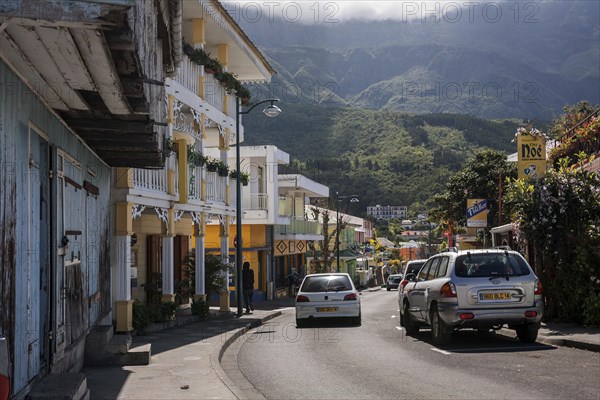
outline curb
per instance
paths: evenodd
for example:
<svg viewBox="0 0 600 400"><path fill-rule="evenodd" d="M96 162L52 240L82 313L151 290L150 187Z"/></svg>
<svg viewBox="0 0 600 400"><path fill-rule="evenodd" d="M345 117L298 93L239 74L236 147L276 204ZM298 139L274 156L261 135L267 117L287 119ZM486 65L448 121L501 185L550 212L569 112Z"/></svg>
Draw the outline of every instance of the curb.
<svg viewBox="0 0 600 400"><path fill-rule="evenodd" d="M237 399L246 398L242 389L239 388L227 375L221 366L220 362L223 355L229 346L245 334L251 329L257 327L274 318L282 315L282 311L275 311L261 318L257 321L252 321L245 326L236 330L231 336L224 341L222 345L213 350L210 357L211 361L211 365L214 370L223 383L232 393Z"/></svg>
<svg viewBox="0 0 600 400"><path fill-rule="evenodd" d="M538 337L537 342L549 345L560 347L567 347L595 352L600 352L600 343L596 344L596 343L585 342L568 338L563 336L547 336L540 334ZM503 328L496 333L509 337L514 338L515 334L513 330Z"/></svg>

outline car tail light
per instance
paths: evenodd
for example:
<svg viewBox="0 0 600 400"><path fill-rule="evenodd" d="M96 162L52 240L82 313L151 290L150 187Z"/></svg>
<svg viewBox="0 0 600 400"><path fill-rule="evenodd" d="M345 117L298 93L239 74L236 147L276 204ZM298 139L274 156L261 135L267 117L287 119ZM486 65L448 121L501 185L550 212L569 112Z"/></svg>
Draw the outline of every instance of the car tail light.
<svg viewBox="0 0 600 400"><path fill-rule="evenodd" d="M356 300L358 299L358 295L355 293L351 293L346 295L345 294L344 301L349 300Z"/></svg>
<svg viewBox="0 0 600 400"><path fill-rule="evenodd" d="M524 314L525 317L530 318L536 317L538 315L536 311L526 311Z"/></svg>
<svg viewBox="0 0 600 400"><path fill-rule="evenodd" d="M474 318L474 314L472 313L461 313L459 316L461 320L469 320Z"/></svg>
<svg viewBox="0 0 600 400"><path fill-rule="evenodd" d="M445 283L440 289L440 293L441 297L450 298L456 298L457 294L456 289L454 284L450 282Z"/></svg>
<svg viewBox="0 0 600 400"><path fill-rule="evenodd" d="M306 296L302 295L298 295L296 298L296 302L310 302L309 298Z"/></svg>
<svg viewBox="0 0 600 400"><path fill-rule="evenodd" d="M400 284L403 289L409 282L408 280L404 279L403 279Z"/></svg>
<svg viewBox="0 0 600 400"><path fill-rule="evenodd" d="M542 285L540 281L538 280L535 281L534 294L537 295L542 295Z"/></svg>

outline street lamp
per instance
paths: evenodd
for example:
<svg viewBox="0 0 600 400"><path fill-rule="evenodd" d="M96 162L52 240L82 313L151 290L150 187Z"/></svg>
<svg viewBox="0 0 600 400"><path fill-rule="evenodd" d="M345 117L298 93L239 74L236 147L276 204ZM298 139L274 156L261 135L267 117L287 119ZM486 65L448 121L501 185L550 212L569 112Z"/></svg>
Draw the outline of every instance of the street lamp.
<svg viewBox="0 0 600 400"><path fill-rule="evenodd" d="M339 196L339 192L336 192L336 248L337 266L336 270L339 274L340 270L340 238L339 240L340 233L339 210L339 203L347 199L351 199L348 201L351 203L355 203L359 202L358 195L343 196Z"/></svg>
<svg viewBox="0 0 600 400"><path fill-rule="evenodd" d="M236 170L238 174L236 181L236 270L236 284L237 314L239 318L243 315L242 292L242 226L241 185L240 172L241 168L240 147L240 115L248 114L256 107L265 103L271 103L262 111L265 115L271 118L276 117L283 111L273 103L279 101L279 99L270 99L258 102L245 111L241 111L241 99L236 96Z"/></svg>

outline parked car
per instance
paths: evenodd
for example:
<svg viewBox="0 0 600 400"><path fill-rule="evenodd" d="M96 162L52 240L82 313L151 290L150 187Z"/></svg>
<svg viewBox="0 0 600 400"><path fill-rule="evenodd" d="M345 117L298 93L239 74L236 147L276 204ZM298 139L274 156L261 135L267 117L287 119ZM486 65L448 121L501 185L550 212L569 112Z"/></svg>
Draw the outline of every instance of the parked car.
<svg viewBox="0 0 600 400"><path fill-rule="evenodd" d="M412 274L412 278L416 277L416 276L421 268L427 260L425 259L419 259L415 260L410 260L405 266L403 270L403 280L400 282L399 291L402 291L403 289L409 281L407 280L407 276Z"/></svg>
<svg viewBox="0 0 600 400"><path fill-rule="evenodd" d="M392 289L398 289L403 276L400 274L391 274L393 275L389 275L389 276L386 283L386 288L388 292Z"/></svg>
<svg viewBox="0 0 600 400"><path fill-rule="evenodd" d="M401 324L409 335L414 335L422 326L430 326L434 343L441 346L450 342L452 331L465 328L471 328L486 332L492 329L499 329L504 325L515 330L519 339L523 342L532 342L536 340L543 313L542 288L538 279L525 259L518 252L496 249L440 253L428 259L416 276L412 273L405 276L407 283L398 296Z"/></svg>
<svg viewBox="0 0 600 400"><path fill-rule="evenodd" d="M355 287L350 276L346 273L325 273L323 274L310 274L305 277L296 296L295 308L296 312L296 321L297 327L302 327L306 321L313 319L338 317L351 318L353 322L360 325L361 321L361 309L360 294Z"/></svg>

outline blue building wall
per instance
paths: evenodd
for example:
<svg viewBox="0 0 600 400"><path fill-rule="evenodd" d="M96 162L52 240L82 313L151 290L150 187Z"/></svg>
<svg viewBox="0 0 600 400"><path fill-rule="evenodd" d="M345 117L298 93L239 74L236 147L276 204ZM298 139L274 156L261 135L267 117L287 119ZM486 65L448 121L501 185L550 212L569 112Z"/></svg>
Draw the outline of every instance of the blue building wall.
<svg viewBox="0 0 600 400"><path fill-rule="evenodd" d="M11 349L13 392L21 391L46 372L74 371L82 367L84 337L95 324L111 312L109 248L110 169L74 134L53 114L4 62L0 61L0 334L8 337Z"/></svg>

